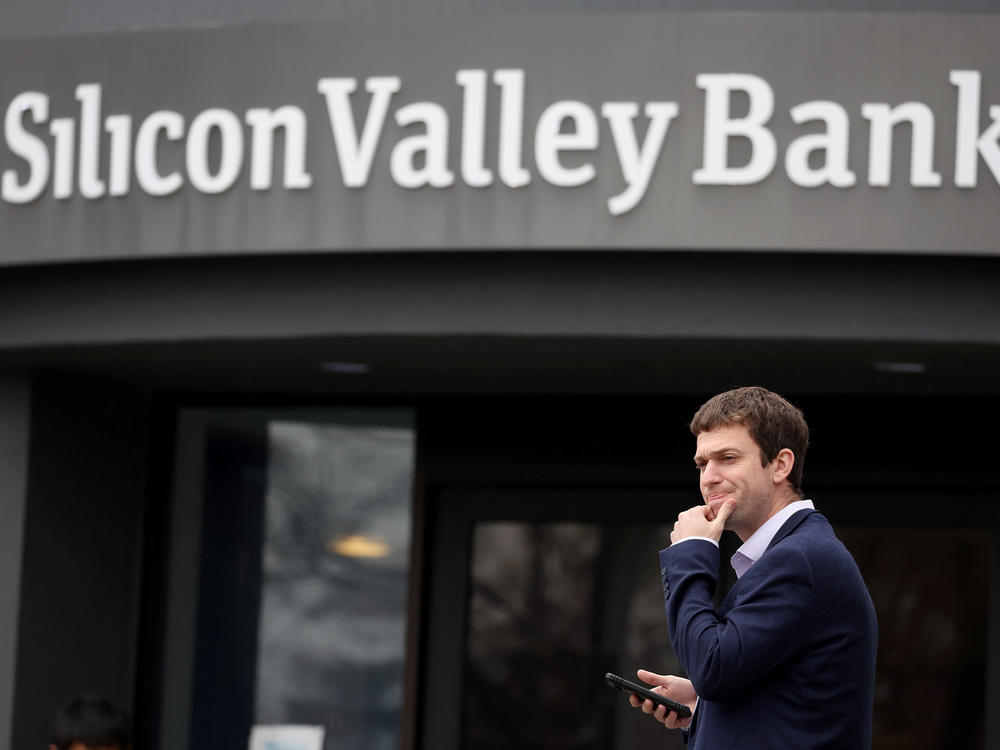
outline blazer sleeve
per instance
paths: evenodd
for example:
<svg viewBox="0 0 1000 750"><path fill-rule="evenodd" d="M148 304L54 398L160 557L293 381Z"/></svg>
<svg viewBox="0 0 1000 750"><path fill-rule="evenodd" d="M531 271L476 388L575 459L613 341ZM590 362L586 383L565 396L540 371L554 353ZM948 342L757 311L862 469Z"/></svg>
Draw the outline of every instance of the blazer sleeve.
<svg viewBox="0 0 1000 750"><path fill-rule="evenodd" d="M794 654L804 642L813 608L815 584L809 562L798 550L773 547L739 581L732 606L719 615L711 599L717 586L719 549L707 541L691 540L660 551L661 568L670 638L676 654L699 696L715 701L732 699L747 690Z"/></svg>

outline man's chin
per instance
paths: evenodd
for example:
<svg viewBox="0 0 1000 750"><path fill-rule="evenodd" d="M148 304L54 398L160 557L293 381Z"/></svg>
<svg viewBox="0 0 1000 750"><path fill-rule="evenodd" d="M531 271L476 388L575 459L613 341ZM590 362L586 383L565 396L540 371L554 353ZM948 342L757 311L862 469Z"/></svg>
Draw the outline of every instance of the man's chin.
<svg viewBox="0 0 1000 750"><path fill-rule="evenodd" d="M726 520L723 529L733 531L734 527L739 525L740 517L740 509L737 505L732 510ZM716 501L712 501L708 503L711 512L712 520L716 518L721 508L729 498L727 497Z"/></svg>
<svg viewBox="0 0 1000 750"><path fill-rule="evenodd" d="M710 497L705 501L714 514L717 514L721 508L731 496L727 494L722 496L714 497Z"/></svg>

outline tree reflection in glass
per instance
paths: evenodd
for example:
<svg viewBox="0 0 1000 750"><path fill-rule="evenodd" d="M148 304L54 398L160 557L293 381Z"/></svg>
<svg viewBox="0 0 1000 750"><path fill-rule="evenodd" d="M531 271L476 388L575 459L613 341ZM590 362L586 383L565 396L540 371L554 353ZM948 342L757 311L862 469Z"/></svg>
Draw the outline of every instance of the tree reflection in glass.
<svg viewBox="0 0 1000 750"><path fill-rule="evenodd" d="M335 424L277 421L268 424L268 464L255 716L255 722L312 724L326 726L326 750L393 750L398 749L411 521L410 513L414 441L413 431L404 421L400 426Z"/></svg>
<svg viewBox="0 0 1000 750"><path fill-rule="evenodd" d="M679 669L669 644L655 553L668 533L663 527L578 523L489 522L477 524L474 534L463 715L463 749L490 750L506 748L597 750L638 747L650 742L661 748L682 747L680 737L628 707L624 695L607 687L602 677L607 670L630 676L640 664L675 672Z"/></svg>

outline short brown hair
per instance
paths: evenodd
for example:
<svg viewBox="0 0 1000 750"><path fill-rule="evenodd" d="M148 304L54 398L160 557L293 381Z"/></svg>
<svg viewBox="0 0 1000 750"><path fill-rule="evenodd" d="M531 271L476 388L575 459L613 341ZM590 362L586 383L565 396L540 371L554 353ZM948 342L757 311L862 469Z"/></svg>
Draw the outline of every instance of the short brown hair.
<svg viewBox="0 0 1000 750"><path fill-rule="evenodd" d="M690 422L691 432L696 436L701 432L734 425L744 425L760 448L762 465L766 466L784 448L790 449L794 455L794 463L788 481L800 495L805 455L809 439L809 430L802 412L779 395L761 387L754 386L735 389L716 395L700 407Z"/></svg>
<svg viewBox="0 0 1000 750"><path fill-rule="evenodd" d="M68 750L76 744L81 744L88 748L116 748L116 750L130 750L129 716L123 705L113 700L98 695L86 694L75 698L60 708L55 717L53 724L53 733L51 743L59 750Z"/></svg>

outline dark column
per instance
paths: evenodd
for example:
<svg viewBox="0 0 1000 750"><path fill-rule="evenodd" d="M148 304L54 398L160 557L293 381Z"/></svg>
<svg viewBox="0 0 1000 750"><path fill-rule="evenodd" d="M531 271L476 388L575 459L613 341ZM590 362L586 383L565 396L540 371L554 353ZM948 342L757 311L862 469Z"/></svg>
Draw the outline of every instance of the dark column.
<svg viewBox="0 0 1000 750"><path fill-rule="evenodd" d="M97 692L131 704L134 685L141 572L147 402L143 394L113 383L64 374L35 377L32 383L27 505L24 528L12 748L46 747L52 713L62 703L80 692Z"/></svg>
<svg viewBox="0 0 1000 750"><path fill-rule="evenodd" d="M21 563L28 470L28 454L30 399L30 383L25 375L3 373L0 377L0 520L0 632L0 746L16 747L11 741L14 705Z"/></svg>

